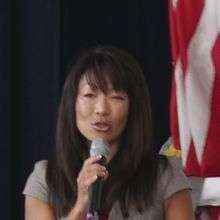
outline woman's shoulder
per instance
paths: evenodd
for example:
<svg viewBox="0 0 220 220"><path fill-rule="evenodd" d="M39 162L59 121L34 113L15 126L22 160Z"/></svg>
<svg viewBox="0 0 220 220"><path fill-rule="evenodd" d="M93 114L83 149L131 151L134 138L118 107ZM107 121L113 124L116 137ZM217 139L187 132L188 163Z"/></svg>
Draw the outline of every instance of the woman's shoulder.
<svg viewBox="0 0 220 220"><path fill-rule="evenodd" d="M48 164L47 160L42 160L35 163L34 168L32 172L29 176L26 182L23 192L24 195L31 196L38 199L43 201L48 202L48 187L46 181L46 174L47 164Z"/></svg>
<svg viewBox="0 0 220 220"><path fill-rule="evenodd" d="M35 163L33 172L44 173L46 172L46 170L48 162L47 160L41 160L39 161L38 161Z"/></svg>
<svg viewBox="0 0 220 220"><path fill-rule="evenodd" d="M34 164L34 168L31 175L38 178L38 180L41 180L41 182L45 182L46 180L46 173L48 162L47 160L40 160L42 161L38 161Z"/></svg>
<svg viewBox="0 0 220 220"><path fill-rule="evenodd" d="M182 190L187 189L191 189L191 187L188 179L184 173L180 158L164 156L161 156L161 157L160 161L164 161L160 163L160 167L158 184L159 184L158 188L161 196L162 193L163 199L167 199L175 193Z"/></svg>

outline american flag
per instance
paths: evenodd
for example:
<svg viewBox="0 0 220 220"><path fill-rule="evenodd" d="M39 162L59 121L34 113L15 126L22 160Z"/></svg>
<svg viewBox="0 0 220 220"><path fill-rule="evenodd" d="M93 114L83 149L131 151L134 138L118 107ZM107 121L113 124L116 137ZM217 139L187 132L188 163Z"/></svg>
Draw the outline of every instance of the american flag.
<svg viewBox="0 0 220 220"><path fill-rule="evenodd" d="M169 11L170 31L172 52L173 68L174 72L172 86L170 115L171 123L171 131L173 143L176 148L181 150L183 166L187 176L201 177L205 180L214 177L220 177L220 0L169 0ZM207 203L206 211L201 213L199 219L220 220L220 203L215 205ZM220 180L217 185L220 189Z"/></svg>

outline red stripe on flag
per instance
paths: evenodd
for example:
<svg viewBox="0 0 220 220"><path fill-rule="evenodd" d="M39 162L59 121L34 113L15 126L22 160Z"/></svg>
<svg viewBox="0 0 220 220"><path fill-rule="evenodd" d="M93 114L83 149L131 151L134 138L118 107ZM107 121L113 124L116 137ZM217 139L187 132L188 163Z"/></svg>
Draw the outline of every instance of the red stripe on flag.
<svg viewBox="0 0 220 220"><path fill-rule="evenodd" d="M220 216L220 207L218 207L208 206L207 210L210 218L210 220L219 220Z"/></svg>
<svg viewBox="0 0 220 220"><path fill-rule="evenodd" d="M179 48L178 39L177 35L178 36L177 32L176 15L175 11L172 6L172 0L170 0L169 3L169 15L170 31L170 36L172 44L171 51L172 49L172 55L173 67L175 66L177 57L179 53Z"/></svg>
<svg viewBox="0 0 220 220"><path fill-rule="evenodd" d="M175 147L175 148L180 149L180 141L178 137L179 137L179 128L178 121L177 106L177 102L176 93L174 92L171 93L170 106L170 126L171 132L173 139L173 143ZM172 91L176 91L176 86L175 81L173 76L172 87Z"/></svg>
<svg viewBox="0 0 220 220"><path fill-rule="evenodd" d="M195 151L194 144L193 146L193 142L191 142L191 143L188 155L186 164L185 169L185 174L188 176L201 176L201 172L199 164L197 158Z"/></svg>

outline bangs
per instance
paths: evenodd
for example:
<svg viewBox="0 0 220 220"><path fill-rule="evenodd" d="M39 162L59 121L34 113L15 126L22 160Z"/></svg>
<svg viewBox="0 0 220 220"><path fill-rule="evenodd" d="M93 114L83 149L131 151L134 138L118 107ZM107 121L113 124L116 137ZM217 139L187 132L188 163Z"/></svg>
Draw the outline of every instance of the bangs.
<svg viewBox="0 0 220 220"><path fill-rule="evenodd" d="M108 57L98 57L98 56L91 59L90 60L90 61L85 69L84 73L88 84L94 89L98 89L105 93L107 93L109 89L112 89L116 91L123 91L127 93L128 93L128 77L126 73L120 65L120 64L115 62Z"/></svg>

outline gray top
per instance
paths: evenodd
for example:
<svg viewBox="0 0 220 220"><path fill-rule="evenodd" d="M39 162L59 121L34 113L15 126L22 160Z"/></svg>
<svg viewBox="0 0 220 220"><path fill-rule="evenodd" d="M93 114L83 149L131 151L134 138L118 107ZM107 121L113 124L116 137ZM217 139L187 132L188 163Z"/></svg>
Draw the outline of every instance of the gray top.
<svg viewBox="0 0 220 220"><path fill-rule="evenodd" d="M179 160L174 158L170 159L169 157L169 163L171 164L160 176L158 184L159 184L157 196L155 196L155 205L146 210L143 214L139 214L134 209L129 211L130 216L127 220L164 220L164 210L163 205L165 200L175 193L184 189L192 189L189 183L180 166ZM48 203L48 187L45 180L46 169L47 165L47 161L43 160L36 163L33 171L30 175L26 183L23 193L25 195L31 196L47 203ZM116 202L110 211L109 216L109 220L121 220L123 219L118 202ZM65 218L61 218L60 220L65 220Z"/></svg>

